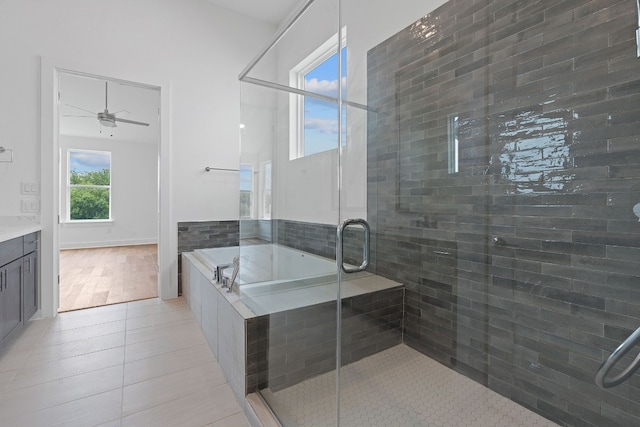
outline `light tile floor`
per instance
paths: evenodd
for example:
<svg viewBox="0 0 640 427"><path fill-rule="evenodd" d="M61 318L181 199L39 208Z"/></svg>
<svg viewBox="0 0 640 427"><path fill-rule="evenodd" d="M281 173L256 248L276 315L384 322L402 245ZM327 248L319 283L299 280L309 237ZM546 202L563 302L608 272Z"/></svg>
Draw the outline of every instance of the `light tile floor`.
<svg viewBox="0 0 640 427"><path fill-rule="evenodd" d="M0 353L0 426L105 426L186 426L245 427L249 425L224 376L183 298L167 301L152 299L59 314L56 318L29 322L28 327Z"/></svg>
<svg viewBox="0 0 640 427"><path fill-rule="evenodd" d="M344 367L341 372L342 401L341 410L341 425L351 427L395 426L438 427L468 426L481 427L549 427L557 425L506 398L421 354L405 345L399 345ZM335 424L335 373L331 372L272 394L262 392L285 425L324 427Z"/></svg>

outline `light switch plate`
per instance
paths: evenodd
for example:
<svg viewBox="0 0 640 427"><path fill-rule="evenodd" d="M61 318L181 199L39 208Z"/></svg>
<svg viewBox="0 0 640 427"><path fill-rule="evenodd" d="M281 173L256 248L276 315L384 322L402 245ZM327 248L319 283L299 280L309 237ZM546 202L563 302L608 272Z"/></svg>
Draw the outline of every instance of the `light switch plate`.
<svg viewBox="0 0 640 427"><path fill-rule="evenodd" d="M34 182L21 182L21 194L24 195L38 195L39 193L39 184Z"/></svg>
<svg viewBox="0 0 640 427"><path fill-rule="evenodd" d="M22 199L21 202L21 212L24 213L38 213L40 209L39 202L39 200L35 199Z"/></svg>

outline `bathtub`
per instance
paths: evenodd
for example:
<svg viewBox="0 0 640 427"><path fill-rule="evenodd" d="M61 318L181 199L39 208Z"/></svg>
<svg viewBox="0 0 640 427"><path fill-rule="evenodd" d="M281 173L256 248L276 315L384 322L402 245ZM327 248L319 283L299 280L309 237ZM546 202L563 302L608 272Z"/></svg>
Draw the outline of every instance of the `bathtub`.
<svg viewBox="0 0 640 427"><path fill-rule="evenodd" d="M239 300L255 315L266 315L329 301L337 297L336 261L277 244L265 244L237 247L215 248L195 250L195 255L213 271L219 265L231 263L234 256L240 255L240 271L234 288ZM225 275L231 275L231 269L226 269Z"/></svg>
<svg viewBox="0 0 640 427"><path fill-rule="evenodd" d="M193 253L199 261L206 265L211 272L215 271L216 266L231 263L234 257L240 254L240 270L233 293L225 293L227 298L234 302L238 301L252 313L257 316L272 314L335 300L338 292L337 267L334 260L276 244L265 244L237 247L197 249ZM367 272L342 276L341 297L346 298L398 286L399 284ZM231 268L225 270L225 275L230 276Z"/></svg>
<svg viewBox="0 0 640 427"><path fill-rule="evenodd" d="M259 328L277 328L292 312L297 319L301 310L331 314L338 294L337 267L335 261L279 245L262 245L198 250L182 254L183 294L210 347L240 403L246 409L245 395L257 391L259 370L264 364L255 362L256 358L265 356L263 345L256 337L269 336L270 332ZM370 273L365 272L355 274L343 275L339 292L346 308L352 299L403 288L401 284ZM231 293L212 280L216 265L229 264L238 253L241 257L241 270L239 283ZM335 323L328 322L308 327L327 328L319 335L328 337L335 333ZM379 328L372 328L370 332L380 334ZM380 310L385 318L390 317L385 310ZM358 312L353 319L362 317L363 313ZM356 305L361 307L370 303ZM367 336L361 339L371 339Z"/></svg>
<svg viewBox="0 0 640 427"><path fill-rule="evenodd" d="M216 266L231 263L235 256L240 255L240 271L236 282L246 295L255 295L262 289L267 289L268 292L288 289L305 284L296 282L303 280L307 285L328 280L334 280L337 268L335 261L298 250L275 244L265 244L237 247L211 248L195 250L195 255L214 270ZM227 269L224 275L230 275L232 269Z"/></svg>

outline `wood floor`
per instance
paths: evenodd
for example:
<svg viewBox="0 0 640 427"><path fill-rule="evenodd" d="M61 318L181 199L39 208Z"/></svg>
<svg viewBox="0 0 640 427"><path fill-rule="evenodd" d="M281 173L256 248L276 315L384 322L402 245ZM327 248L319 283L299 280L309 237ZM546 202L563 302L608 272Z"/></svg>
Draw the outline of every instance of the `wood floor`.
<svg viewBox="0 0 640 427"><path fill-rule="evenodd" d="M60 250L60 303L59 312L75 310L157 297L157 244L100 248L65 250Z"/></svg>

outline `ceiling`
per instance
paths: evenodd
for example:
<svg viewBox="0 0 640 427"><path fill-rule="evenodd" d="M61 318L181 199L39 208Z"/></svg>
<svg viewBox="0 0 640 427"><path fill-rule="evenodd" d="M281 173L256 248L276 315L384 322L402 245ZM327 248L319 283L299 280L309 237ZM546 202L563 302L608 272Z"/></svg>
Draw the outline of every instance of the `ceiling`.
<svg viewBox="0 0 640 427"><path fill-rule="evenodd" d="M124 123L118 123L116 128L102 126L97 119L97 113L105 111L105 80L69 74L61 73L59 82L60 92L60 107L59 134L64 135L95 138L115 139L130 142L159 144L159 90L140 87L113 81L108 81L108 110L119 118L149 123L149 127Z"/></svg>
<svg viewBox="0 0 640 427"><path fill-rule="evenodd" d="M118 117L131 120L149 123L148 127L122 123L118 123L115 128L101 126L97 119L97 113L105 110L105 80L70 74L60 73L60 112L59 131L61 135L112 139L140 143L157 143L159 139L159 123L158 119L159 99L159 91L111 81L108 84L108 111L112 113L124 110ZM295 9L302 0L207 0L212 4L229 9L246 16L277 26Z"/></svg>
<svg viewBox="0 0 640 427"><path fill-rule="evenodd" d="M235 11L241 14L261 21L266 22L278 27L282 22L297 6L303 0L208 0L213 4Z"/></svg>

